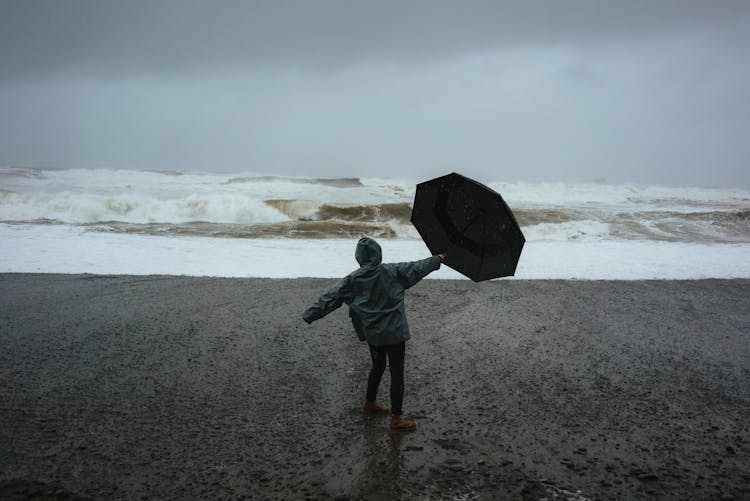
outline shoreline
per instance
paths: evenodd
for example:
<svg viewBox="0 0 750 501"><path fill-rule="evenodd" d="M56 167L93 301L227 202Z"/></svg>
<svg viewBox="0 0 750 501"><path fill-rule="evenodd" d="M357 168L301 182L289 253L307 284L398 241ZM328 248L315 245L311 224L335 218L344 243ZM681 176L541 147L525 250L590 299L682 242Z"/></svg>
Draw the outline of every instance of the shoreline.
<svg viewBox="0 0 750 501"><path fill-rule="evenodd" d="M281 279L307 277L340 278L357 268L354 253L357 237L350 239L293 239L289 238L259 239L145 235L88 231L68 226L31 227L0 224L0 239L4 244L0 249L0 272L80 274L84 273L150 276L163 275L240 278L263 277ZM601 240L584 236L580 239L527 241L513 279L598 279L605 280L694 279L715 278L719 279L750 278L750 243L692 243L640 240ZM429 257L429 252L420 239L381 240L384 262L402 262ZM427 279L467 279L446 265Z"/></svg>
<svg viewBox="0 0 750 501"><path fill-rule="evenodd" d="M425 280L406 293L406 307L413 338L407 343L405 413L418 421L416 433L390 434L386 420L360 414L369 364L367 348L354 337L345 307L308 327L300 318L302 311L336 281L331 279L200 278L183 276L73 275L0 273L0 402L0 451L0 494L13 481L39 482L85 498L332 498L377 499L468 496L534 499L549 496L616 499L650 498L741 499L750 495L750 350L750 279L649 280L504 280L475 284L467 280ZM387 403L389 377L385 373L378 400Z"/></svg>

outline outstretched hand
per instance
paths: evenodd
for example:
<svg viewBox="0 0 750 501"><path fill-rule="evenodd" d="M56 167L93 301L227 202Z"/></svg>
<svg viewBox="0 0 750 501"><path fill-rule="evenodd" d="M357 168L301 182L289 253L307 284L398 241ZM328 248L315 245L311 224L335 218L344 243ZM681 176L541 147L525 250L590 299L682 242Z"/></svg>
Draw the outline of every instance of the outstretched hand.
<svg viewBox="0 0 750 501"><path fill-rule="evenodd" d="M445 253L438 253L437 255L440 259L441 263L444 263L445 261Z"/></svg>

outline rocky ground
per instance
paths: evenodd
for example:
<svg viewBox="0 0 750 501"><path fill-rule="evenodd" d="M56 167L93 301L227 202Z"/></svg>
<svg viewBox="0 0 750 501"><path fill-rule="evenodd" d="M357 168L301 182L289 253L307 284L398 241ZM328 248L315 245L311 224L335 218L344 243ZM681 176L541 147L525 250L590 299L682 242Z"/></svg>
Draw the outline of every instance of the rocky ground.
<svg viewBox="0 0 750 501"><path fill-rule="evenodd" d="M408 343L405 412L419 423L416 433L389 433L386 419L360 413L369 365L368 349L353 336L345 307L308 327L300 313L335 281L320 279L285 280L4 274L0 280L0 499L93 499L451 499L750 499L750 281L497 281L486 283L426 280L407 292L407 309L413 337ZM380 400L387 403L387 374Z"/></svg>

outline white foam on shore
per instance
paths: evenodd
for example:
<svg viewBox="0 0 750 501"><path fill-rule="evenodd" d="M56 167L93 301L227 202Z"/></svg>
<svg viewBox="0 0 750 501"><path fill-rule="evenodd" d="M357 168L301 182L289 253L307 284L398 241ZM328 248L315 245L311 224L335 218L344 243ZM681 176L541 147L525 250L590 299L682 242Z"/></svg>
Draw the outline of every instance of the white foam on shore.
<svg viewBox="0 0 750 501"><path fill-rule="evenodd" d="M0 224L0 272L53 273L128 274L137 275L160 274L199 276L288 278L307 277L342 277L357 267L354 257L355 240L331 239L316 240L294 239L253 239L151 236L95 232L68 225L46 226ZM708 244L650 241L584 241L534 241L526 243L516 274L516 279L667 279L750 278L750 244ZM381 240L385 262L410 261L426 257L428 252L422 241L409 239ZM429 278L466 279L461 275L444 266Z"/></svg>

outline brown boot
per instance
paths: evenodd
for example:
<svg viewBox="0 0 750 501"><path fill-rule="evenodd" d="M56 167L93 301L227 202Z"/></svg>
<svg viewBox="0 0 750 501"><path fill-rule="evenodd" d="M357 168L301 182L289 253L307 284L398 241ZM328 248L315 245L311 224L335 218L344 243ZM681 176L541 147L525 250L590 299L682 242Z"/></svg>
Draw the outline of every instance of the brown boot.
<svg viewBox="0 0 750 501"><path fill-rule="evenodd" d="M363 407L363 412L370 414L387 414L391 411L387 406L380 405L375 402L366 401Z"/></svg>
<svg viewBox="0 0 750 501"><path fill-rule="evenodd" d="M391 430L397 430L410 431L416 429L416 424L414 421L408 420L397 414L391 414L390 424L389 426Z"/></svg>

